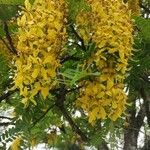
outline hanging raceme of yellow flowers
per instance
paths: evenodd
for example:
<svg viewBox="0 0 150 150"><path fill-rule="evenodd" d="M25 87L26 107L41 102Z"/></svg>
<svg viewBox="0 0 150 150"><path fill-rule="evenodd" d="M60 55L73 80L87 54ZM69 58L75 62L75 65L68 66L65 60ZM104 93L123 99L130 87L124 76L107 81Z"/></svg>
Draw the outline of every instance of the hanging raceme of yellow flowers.
<svg viewBox="0 0 150 150"><path fill-rule="evenodd" d="M88 17L80 16L80 12L76 18L77 28L78 33L86 42L88 38L89 39L96 43L97 46L96 51L87 62L88 65L95 63L97 68L100 72L100 76L96 78L93 82L91 81L86 81L84 85L86 85L80 91L80 95L77 101L77 106L81 106L87 113L88 111L89 121L92 123L98 119L102 119L109 118L114 121L121 116L121 115L125 110L126 100L127 98L125 92L123 91L124 87L123 81L125 77L125 75L127 68L128 61L132 54L131 51L133 42L132 35L133 30L132 27L132 23L130 17L130 12L127 6L120 0L87 0L87 3L91 6L91 11L87 11L87 16L90 16L90 20ZM90 34L86 34L86 29L80 27L87 25L90 32Z"/></svg>
<svg viewBox="0 0 150 150"><path fill-rule="evenodd" d="M41 93L44 99L48 96L49 90L53 88L56 84L56 80L55 80L57 68L60 66L59 57L63 50L63 45L65 42L66 36L66 31L65 27L66 21L66 7L65 0L36 0L32 6L29 2L29 0L25 0L25 8L22 17L18 19L19 32L18 33L18 43L17 47L18 53L18 57L15 58L15 65L17 69L14 79L15 87L19 89L21 94L24 98L22 103L28 104L29 100L36 104L34 97L37 93Z"/></svg>

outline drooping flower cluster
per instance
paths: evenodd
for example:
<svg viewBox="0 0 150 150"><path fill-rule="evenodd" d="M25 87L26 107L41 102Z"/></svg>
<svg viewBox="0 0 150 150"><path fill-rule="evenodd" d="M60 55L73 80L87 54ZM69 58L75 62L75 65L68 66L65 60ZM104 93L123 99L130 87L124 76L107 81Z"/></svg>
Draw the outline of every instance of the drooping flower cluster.
<svg viewBox="0 0 150 150"><path fill-rule="evenodd" d="M30 100L35 104L34 97L37 93L41 93L44 99L48 96L49 90L53 88L56 84L56 80L55 80L57 69L60 65L59 56L61 55L65 41L67 35L66 34L65 23L66 25L66 5L65 0L36 0L32 6L31 5L28 0L25 0L25 8L22 17L18 21L19 30L18 35L18 43L17 48L18 52L18 56L15 60L16 69L17 67L15 78L14 76L15 87L19 89L22 96L24 97L23 101L26 105Z"/></svg>
<svg viewBox="0 0 150 150"><path fill-rule="evenodd" d="M77 30L82 38L86 41L88 39L92 40L92 42L96 43L96 52L92 53L91 58L87 62L88 65L95 64L97 69L100 73L100 76L95 78L93 81L86 81L84 87L80 91L80 95L77 101L77 105L82 107L88 113L89 117L89 122L93 122L97 119L102 119L109 118L114 121L124 112L127 98L125 92L123 91L124 87L123 80L124 82L125 75L127 68L128 61L131 55L132 55L131 51L133 42L132 35L133 30L131 21L130 16L130 12L125 4L120 0L87 0L87 2L91 8L91 11L83 12L88 14L86 15L78 15L76 19L77 26ZM89 32L87 35L87 29ZM84 28L81 27L84 26Z"/></svg>

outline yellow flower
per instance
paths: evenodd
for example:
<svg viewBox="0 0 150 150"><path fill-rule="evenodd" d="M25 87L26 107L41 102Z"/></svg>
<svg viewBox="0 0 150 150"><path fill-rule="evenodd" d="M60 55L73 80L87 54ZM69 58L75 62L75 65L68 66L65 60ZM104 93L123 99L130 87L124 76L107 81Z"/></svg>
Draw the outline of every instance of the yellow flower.
<svg viewBox="0 0 150 150"><path fill-rule="evenodd" d="M20 150L20 147L19 147L21 143L21 139L22 138L18 137L14 140L13 141L11 145L11 150Z"/></svg>
<svg viewBox="0 0 150 150"><path fill-rule="evenodd" d="M125 77L128 63L127 63L132 54L131 49L132 51L133 38L132 33L133 29L130 14L129 8L120 0L107 0L103 1L97 0L86 0L88 4L91 8L89 11L80 11L76 18L77 27L77 31L87 44L91 39L93 43L96 43L96 52L92 53L91 57L86 62L85 66L93 66L90 64L94 63L96 65L97 69L100 73L100 76L95 78L92 82L88 81L84 86L84 90L81 89L79 97L77 101L78 106L82 107L88 114L90 123L94 122L98 119L102 119L109 118L114 121L121 116L121 114L125 111L126 99L126 95L123 90L124 88L123 81Z"/></svg>
<svg viewBox="0 0 150 150"><path fill-rule="evenodd" d="M45 0L36 0L32 7L29 0L25 0L25 8L22 16L18 20L19 29L18 34L18 43L17 45L18 55L15 59L16 70L14 80L16 88L20 89L20 93L24 98L24 104L29 103L28 101L35 103L34 97L38 92L42 95L45 100L48 95L50 90L58 83L55 80L56 75L56 71L60 66L59 56L63 53L63 46L65 43L67 35L66 34L66 4L65 0L56 1L52 0L48 2Z"/></svg>

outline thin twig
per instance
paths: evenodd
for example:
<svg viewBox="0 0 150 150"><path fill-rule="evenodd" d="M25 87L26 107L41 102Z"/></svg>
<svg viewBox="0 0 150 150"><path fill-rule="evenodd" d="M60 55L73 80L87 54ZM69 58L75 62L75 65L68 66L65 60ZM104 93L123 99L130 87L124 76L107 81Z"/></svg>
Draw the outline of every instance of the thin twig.
<svg viewBox="0 0 150 150"><path fill-rule="evenodd" d="M0 119L5 119L12 120L13 118L8 117L4 116L0 116Z"/></svg>
<svg viewBox="0 0 150 150"><path fill-rule="evenodd" d="M82 131L82 130L79 129L79 128L72 119L65 108L64 107L60 107L59 106L60 110L65 118L69 123L72 128L73 131L79 135L84 142L88 142L89 139L88 138Z"/></svg>
<svg viewBox="0 0 150 150"><path fill-rule="evenodd" d="M11 48L11 51L15 54L17 55L17 51L15 47L14 46L12 39L10 35L9 30L7 23L7 22L4 21L4 29L6 36L7 39Z"/></svg>
<svg viewBox="0 0 150 150"><path fill-rule="evenodd" d="M84 40L82 39L74 28L73 25L70 25L70 27L72 31L79 41L80 43L81 41L81 47L83 51L86 51L86 47L84 43Z"/></svg>
<svg viewBox="0 0 150 150"><path fill-rule="evenodd" d="M8 49L9 50L12 52L11 48L9 46L5 40L0 36L0 38L1 40Z"/></svg>
<svg viewBox="0 0 150 150"><path fill-rule="evenodd" d="M150 14L150 9L145 6L141 3L140 2L140 7L144 9L144 11Z"/></svg>
<svg viewBox="0 0 150 150"><path fill-rule="evenodd" d="M17 91L15 90L13 91L8 91L8 92L3 94L3 95L0 96L0 103L4 100L10 96Z"/></svg>
<svg viewBox="0 0 150 150"><path fill-rule="evenodd" d="M62 114L69 123L73 131L79 135L84 142L88 142L89 140L88 138L82 130L80 130L80 129L75 123L67 111L64 105L65 98L67 93L67 90L65 89L65 85L62 84L60 89L58 95L56 95L57 99L56 100L56 106L58 107Z"/></svg>
<svg viewBox="0 0 150 150"><path fill-rule="evenodd" d="M79 86L71 89L68 89L67 92L68 93L81 89L83 86Z"/></svg>
<svg viewBox="0 0 150 150"><path fill-rule="evenodd" d="M54 104L50 106L43 115L42 115L33 123L32 128L45 117L50 110L56 105Z"/></svg>
<svg viewBox="0 0 150 150"><path fill-rule="evenodd" d="M1 124L0 122L0 126L4 126L15 125L14 123L10 122L2 122Z"/></svg>
<svg viewBox="0 0 150 150"><path fill-rule="evenodd" d="M79 61L80 59L80 58L72 56L63 56L65 57L61 58L60 62L63 63L70 60Z"/></svg>

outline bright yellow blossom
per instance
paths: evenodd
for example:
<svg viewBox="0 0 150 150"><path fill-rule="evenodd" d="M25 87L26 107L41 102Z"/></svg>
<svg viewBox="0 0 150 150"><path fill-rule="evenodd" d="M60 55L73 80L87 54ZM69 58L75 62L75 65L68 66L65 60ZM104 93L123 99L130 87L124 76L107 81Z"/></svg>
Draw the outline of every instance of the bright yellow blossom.
<svg viewBox="0 0 150 150"><path fill-rule="evenodd" d="M96 51L92 54L90 59L86 63L89 65L93 63L96 64L97 69L101 75L92 81L88 81L84 84L84 88L80 90L80 95L77 101L77 105L83 108L88 114L90 123L94 122L98 119L102 119L109 118L114 121L121 116L121 115L125 110L126 101L127 97L123 90L124 86L123 82L126 75L127 63L132 54L131 49L132 51L132 47L133 41L132 34L133 30L130 16L130 12L127 6L120 0L86 0L92 10L85 12L84 11L85 15L82 15L83 11L79 13L76 18L77 30L85 42L86 44L90 40L96 44Z"/></svg>
<svg viewBox="0 0 150 150"><path fill-rule="evenodd" d="M19 89L21 94L24 98L23 102L26 104L31 100L35 105L34 96L40 92L45 100L48 95L50 90L56 85L55 77L56 79L56 73L59 66L60 68L60 63L59 58L63 50L63 46L65 42L66 36L66 26L65 28L66 20L66 5L65 0L61 0L57 1L53 0L36 0L33 5L29 4L29 0L26 0L24 9L23 14L18 20L19 31L18 32L18 42L17 47L18 53L18 57L15 58L16 72L14 79L15 87Z"/></svg>

